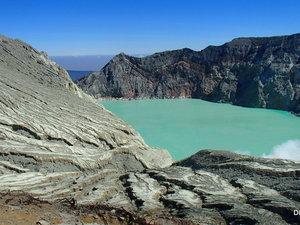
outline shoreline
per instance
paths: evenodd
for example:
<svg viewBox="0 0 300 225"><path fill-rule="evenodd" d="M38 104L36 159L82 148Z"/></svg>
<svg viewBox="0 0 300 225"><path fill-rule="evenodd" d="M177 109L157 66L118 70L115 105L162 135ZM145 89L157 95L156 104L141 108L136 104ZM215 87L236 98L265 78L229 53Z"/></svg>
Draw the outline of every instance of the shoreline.
<svg viewBox="0 0 300 225"><path fill-rule="evenodd" d="M293 115L296 117L300 117L300 113L296 113L291 111L273 108L259 107L251 107L233 104L234 103L227 102L211 101L198 98L182 97L176 98L178 97L166 98L155 98L149 97L131 98L126 98L120 97L122 98L106 97L103 97L99 98L95 98L97 102L108 101L133 101L138 100L136 101L143 100L191 100L189 99L195 100L199 100L204 101L210 103L221 104L225 104L230 105L236 107L240 107L248 109L257 109L268 110L272 110L280 112L285 112Z"/></svg>

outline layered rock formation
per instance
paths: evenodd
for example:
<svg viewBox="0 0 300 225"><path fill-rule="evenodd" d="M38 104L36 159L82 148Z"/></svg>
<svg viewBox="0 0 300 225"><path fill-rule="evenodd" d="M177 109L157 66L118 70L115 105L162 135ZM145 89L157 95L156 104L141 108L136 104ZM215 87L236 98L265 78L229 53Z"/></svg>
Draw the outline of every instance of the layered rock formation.
<svg viewBox="0 0 300 225"><path fill-rule="evenodd" d="M293 215L293 211L300 208L300 164L289 161L254 158L226 152L202 151L187 159L171 165L172 161L167 152L148 147L135 131L122 121L96 103L92 98L84 94L72 82L64 70L46 58L45 54L39 52L23 42L1 37L0 42L0 217L0 224L26 225L31 224L191 224L221 225L230 224L283 224L299 224L300 218Z"/></svg>
<svg viewBox="0 0 300 225"><path fill-rule="evenodd" d="M65 70L46 58L44 54L39 52L22 42L1 37L0 42L0 72L1 76L0 85L0 121L2 157L10 162L12 167L17 162L24 164L30 164L33 170L38 171L42 165L45 172L55 170L54 165L66 163L68 168L61 168L66 169L86 170L105 167L130 167L132 162L138 162L139 168L163 165L163 161L157 161L157 154L161 154L162 159L166 160L166 164L170 164L171 160L167 153L159 150L156 152L147 146L135 131L118 118L99 106L93 98L83 93L71 80ZM123 162L112 162L116 158L125 158Z"/></svg>
<svg viewBox="0 0 300 225"><path fill-rule="evenodd" d="M197 98L215 102L225 102L248 107L258 107L287 110L296 113L300 113L300 33L295 35L263 38L238 38L221 46L210 46L201 51L196 51L185 49L163 52L142 58L138 58L120 54L111 60L101 71L93 73L78 81L78 85L87 93L98 98L106 97L123 98Z"/></svg>

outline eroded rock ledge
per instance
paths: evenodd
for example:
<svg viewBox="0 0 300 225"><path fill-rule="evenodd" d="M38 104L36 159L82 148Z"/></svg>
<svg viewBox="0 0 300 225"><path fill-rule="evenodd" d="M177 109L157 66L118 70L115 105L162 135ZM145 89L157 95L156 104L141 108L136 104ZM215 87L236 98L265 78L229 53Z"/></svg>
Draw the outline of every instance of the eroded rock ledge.
<svg viewBox="0 0 300 225"><path fill-rule="evenodd" d="M299 198L300 188L300 164L290 161L255 158L226 152L212 151L201 151L189 158L167 168L157 169L146 169L142 171L130 172L124 172L114 169L99 170L92 173L66 172L43 174L39 172L31 172L7 174L0 177L0 191L12 196L16 193L25 193L30 196L51 205L58 204L70 214L77 212L77 222L83 217L87 216L96 222L103 216L117 220L111 224L228 224L299 224L300 218L293 215L293 211L300 208ZM21 205L21 209L28 207Z"/></svg>
<svg viewBox="0 0 300 225"><path fill-rule="evenodd" d="M299 217L293 216L293 210L299 209L300 167L299 163L289 161L254 158L231 153L206 150L198 153L185 160L172 164L172 159L166 151L150 148L132 128L96 103L92 98L82 93L70 79L64 70L46 58L45 54L39 52L23 42L0 36L0 219L0 224L107 224L205 224L209 225L242 224L300 224Z"/></svg>

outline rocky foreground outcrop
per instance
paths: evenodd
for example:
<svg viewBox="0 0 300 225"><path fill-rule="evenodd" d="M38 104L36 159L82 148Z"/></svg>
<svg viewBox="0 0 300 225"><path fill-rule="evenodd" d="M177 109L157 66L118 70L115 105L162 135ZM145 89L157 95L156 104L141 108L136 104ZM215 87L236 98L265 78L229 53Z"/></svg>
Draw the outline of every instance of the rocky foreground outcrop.
<svg viewBox="0 0 300 225"><path fill-rule="evenodd" d="M55 224L197 224L205 225L250 224L268 225L281 224L300 224L300 217L292 215L295 210L300 208L300 164L290 161L254 158L226 152L210 151L201 151L187 159L172 164L172 160L167 152L148 147L135 131L122 121L96 103L92 98L86 95L72 83L67 73L61 68L46 58L45 54L39 52L23 42L1 37L0 42L0 217L0 225Z"/></svg>
<svg viewBox="0 0 300 225"><path fill-rule="evenodd" d="M158 53L142 58L132 57L121 53L115 57L102 69L79 80L78 84L85 92L98 98L106 97L123 98L196 98L216 102L225 102L248 107L258 107L287 110L299 114L300 110L300 34L265 38L237 38L221 46L210 46L200 52L186 49Z"/></svg>

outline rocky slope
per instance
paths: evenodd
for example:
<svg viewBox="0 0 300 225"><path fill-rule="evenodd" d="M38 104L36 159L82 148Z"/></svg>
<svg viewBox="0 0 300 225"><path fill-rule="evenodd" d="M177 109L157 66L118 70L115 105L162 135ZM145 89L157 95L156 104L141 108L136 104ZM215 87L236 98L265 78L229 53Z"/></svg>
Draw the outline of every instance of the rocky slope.
<svg viewBox="0 0 300 225"><path fill-rule="evenodd" d="M296 113L300 113L300 34L265 38L238 38L221 46L210 46L201 51L196 51L185 49L163 52L142 58L138 58L120 54L111 60L101 71L92 73L86 77L78 81L78 85L86 92L98 98L104 97L127 98L198 98L215 102L225 102L248 107L258 107L287 110Z"/></svg>
<svg viewBox="0 0 300 225"><path fill-rule="evenodd" d="M148 147L135 131L122 121L97 104L92 98L82 93L72 82L64 70L46 58L44 54L39 52L23 42L1 37L0 44L0 225L35 224L160 224L199 224L204 225L247 224L273 225L300 224L300 216L293 216L293 211L300 208L300 164L289 161L254 158L226 152L202 151L187 159L171 165L172 160L166 152Z"/></svg>

